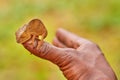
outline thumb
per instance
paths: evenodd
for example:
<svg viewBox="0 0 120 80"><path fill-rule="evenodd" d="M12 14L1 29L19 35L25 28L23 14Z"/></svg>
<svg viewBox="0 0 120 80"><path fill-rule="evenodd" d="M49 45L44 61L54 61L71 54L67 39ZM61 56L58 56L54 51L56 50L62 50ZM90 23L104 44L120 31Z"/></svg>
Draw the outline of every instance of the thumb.
<svg viewBox="0 0 120 80"><path fill-rule="evenodd" d="M63 57L65 58L66 53L65 53L64 49L56 47L46 42L43 42L42 46L38 49L33 47L35 46L33 45L28 41L24 43L23 46L29 51L36 56L37 56L41 58L46 59L56 64L58 64L62 62L64 60ZM38 40L35 40L34 44L39 42L38 41Z"/></svg>

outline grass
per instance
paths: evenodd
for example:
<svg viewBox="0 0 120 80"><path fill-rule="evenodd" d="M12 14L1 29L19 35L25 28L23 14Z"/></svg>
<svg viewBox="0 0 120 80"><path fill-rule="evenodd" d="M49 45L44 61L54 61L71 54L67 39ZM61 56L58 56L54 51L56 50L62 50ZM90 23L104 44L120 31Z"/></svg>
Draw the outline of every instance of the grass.
<svg viewBox="0 0 120 80"><path fill-rule="evenodd" d="M15 31L21 26L25 23L26 23L33 18L39 18L43 21L47 28L49 33L46 39L46 41L50 42L51 44L53 37L54 39L55 32L58 27L61 27L73 32L79 35L89 39L97 43L102 49L108 61L111 65L116 73L118 77L119 80L120 78L120 67L119 63L120 59L120 49L119 51L120 43L120 11L119 9L120 5L120 1L118 0L109 0L111 1L104 0L100 1L94 0L88 1L90 0L72 0L74 1L62 0L58 1L52 0L51 1L47 0L20 0L22 1L16 0L7 1L3 0L0 0L0 53L0 80L66 80L57 66L45 60L41 59L38 58L32 55L20 45L16 43L15 36Z"/></svg>

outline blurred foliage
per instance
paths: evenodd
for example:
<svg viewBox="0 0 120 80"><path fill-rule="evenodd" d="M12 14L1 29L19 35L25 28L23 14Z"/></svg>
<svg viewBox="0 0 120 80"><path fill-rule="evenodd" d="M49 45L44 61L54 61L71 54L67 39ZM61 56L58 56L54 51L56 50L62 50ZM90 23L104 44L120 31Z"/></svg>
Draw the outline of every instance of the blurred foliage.
<svg viewBox="0 0 120 80"><path fill-rule="evenodd" d="M20 45L16 43L15 38L15 32L18 28L26 23L30 20L34 18L39 18L43 21L47 28L49 33L47 37L46 41L51 42L55 34L56 29L60 27L64 28L70 31L89 39L97 43L102 49L108 61L111 65L116 73L119 79L120 79L120 63L119 65L120 59L120 8L120 0L99 0L101 1L95 0L58 0L60 1L52 0L0 0L0 80L66 80L58 68L53 64L48 61L42 59L38 59L38 58L32 55Z"/></svg>

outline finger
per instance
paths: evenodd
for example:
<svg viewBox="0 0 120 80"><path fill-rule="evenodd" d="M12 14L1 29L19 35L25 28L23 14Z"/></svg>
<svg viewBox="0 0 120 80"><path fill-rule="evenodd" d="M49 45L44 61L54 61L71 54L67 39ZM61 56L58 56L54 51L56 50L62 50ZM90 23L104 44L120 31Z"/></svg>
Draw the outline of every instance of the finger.
<svg viewBox="0 0 120 80"><path fill-rule="evenodd" d="M56 64L60 64L58 63L63 61L61 60L65 60L63 58L65 55L66 54L62 48L59 48L52 45L46 42L45 41L39 49L35 48L34 47L33 45L29 43L29 41L23 44L23 46L29 51L33 54L41 58L46 59ZM35 40L34 44L36 45L38 42L38 40Z"/></svg>
<svg viewBox="0 0 120 80"><path fill-rule="evenodd" d="M55 37L53 40L53 45L54 45L61 48L66 48L68 46L66 46L62 43Z"/></svg>
<svg viewBox="0 0 120 80"><path fill-rule="evenodd" d="M60 28L60 29L57 30L56 35L56 36L60 42L69 47L75 48L81 45L81 44L87 42L85 41L89 41L83 38L79 37L76 35L72 33Z"/></svg>

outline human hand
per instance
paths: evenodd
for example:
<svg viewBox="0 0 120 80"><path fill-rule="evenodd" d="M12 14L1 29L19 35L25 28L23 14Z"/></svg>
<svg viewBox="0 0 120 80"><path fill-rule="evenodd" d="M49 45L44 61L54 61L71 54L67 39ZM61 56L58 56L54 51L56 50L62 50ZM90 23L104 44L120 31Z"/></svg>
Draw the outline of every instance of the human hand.
<svg viewBox="0 0 120 80"><path fill-rule="evenodd" d="M86 39L79 37L78 36L63 29L58 29L56 33L56 36L54 40L53 41L54 46L46 42L44 42L40 49L34 48L34 46L28 43L32 40L30 40L23 44L25 48L31 52L33 54L41 58L46 59L50 61L59 66L60 69L63 73L65 77L69 80L117 80L117 79L112 69L108 63L107 62L99 47L94 43ZM38 45L36 44L40 41L38 40L37 39L34 43L34 45Z"/></svg>

